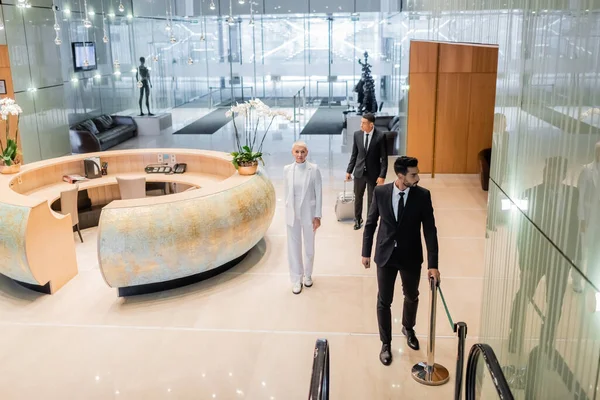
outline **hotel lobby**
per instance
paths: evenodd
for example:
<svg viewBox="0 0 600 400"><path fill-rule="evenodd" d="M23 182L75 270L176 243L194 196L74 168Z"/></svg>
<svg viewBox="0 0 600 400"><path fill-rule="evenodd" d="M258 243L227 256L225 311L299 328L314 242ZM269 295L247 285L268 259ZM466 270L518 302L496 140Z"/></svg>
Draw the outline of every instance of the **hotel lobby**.
<svg viewBox="0 0 600 400"><path fill-rule="evenodd" d="M600 9L592 4L553 3L552 8L518 1L477 3L426 1L379 2L203 1L78 1L16 0L1 3L0 87L23 111L7 131L17 136L19 171L0 174L0 399L330 399L473 398L561 399L598 397L600 281L593 232L600 215L584 201L584 172L600 163L600 108ZM400 155L419 157L420 185L431 192L437 230L441 279L433 318L426 252L419 285L420 299L415 328L421 349L411 350L402 332L402 282L397 278L392 309L392 365L382 366L377 315L377 266L365 269L361 263L364 227L356 231L352 217L339 220L335 205L354 189L345 178L360 120L357 83L372 77L376 128L386 133L388 166L385 185L396 181L393 164ZM318 165L322 179L322 218L315 237L313 285L293 294L288 263L284 166L293 163L292 146L298 141L306 142L309 162ZM232 162L231 152L240 150L235 133L252 131L261 139L264 164L248 176ZM258 98L277 116L272 121L228 116L231 107ZM433 360L448 370L448 382L415 378L413 367ZM445 65L443 53L449 46L474 47L468 63L461 54ZM556 201L530 190L557 179ZM474 55L483 47L496 53L491 67ZM564 172L548 173L554 157L564 159ZM78 223L65 210L69 190ZM327 362L323 364L318 339L326 340ZM424 56L416 47L424 43L436 49ZM459 323L467 325L465 339L456 331ZM481 79L493 70L492 86ZM103 116L110 116L110 127L102 127ZM520 346L513 347L520 330Z"/></svg>

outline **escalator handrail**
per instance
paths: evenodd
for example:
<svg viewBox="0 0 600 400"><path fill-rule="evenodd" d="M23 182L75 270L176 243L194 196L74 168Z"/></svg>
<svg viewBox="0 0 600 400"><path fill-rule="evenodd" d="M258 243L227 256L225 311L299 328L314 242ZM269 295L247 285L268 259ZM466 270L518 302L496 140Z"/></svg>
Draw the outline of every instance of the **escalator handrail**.
<svg viewBox="0 0 600 400"><path fill-rule="evenodd" d="M476 400L477 379L477 375L479 356L482 355L495 387L500 399L505 400L513 400L514 398L492 347L486 344L479 343L472 346L468 357L466 377L466 400Z"/></svg>
<svg viewBox="0 0 600 400"><path fill-rule="evenodd" d="M330 384L329 375L329 345L327 339L318 339L315 344L314 355L310 387L309 400L329 400L329 382Z"/></svg>

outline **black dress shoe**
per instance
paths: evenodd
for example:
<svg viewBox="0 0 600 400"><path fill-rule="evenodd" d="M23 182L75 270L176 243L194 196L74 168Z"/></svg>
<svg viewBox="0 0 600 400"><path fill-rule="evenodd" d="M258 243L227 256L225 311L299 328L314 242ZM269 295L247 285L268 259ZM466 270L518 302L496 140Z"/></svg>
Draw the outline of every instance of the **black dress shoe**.
<svg viewBox="0 0 600 400"><path fill-rule="evenodd" d="M386 366L390 365L392 361L392 355L390 347L390 344L383 344L382 347L379 357L382 364Z"/></svg>
<svg viewBox="0 0 600 400"><path fill-rule="evenodd" d="M361 225L359 221L355 221L354 228L352 229L357 230L359 230L361 227Z"/></svg>
<svg viewBox="0 0 600 400"><path fill-rule="evenodd" d="M419 342L415 334L414 330L412 330L408 331L407 329L403 327L402 329L402 333L406 336L407 340L407 344L411 349L415 350L419 350Z"/></svg>

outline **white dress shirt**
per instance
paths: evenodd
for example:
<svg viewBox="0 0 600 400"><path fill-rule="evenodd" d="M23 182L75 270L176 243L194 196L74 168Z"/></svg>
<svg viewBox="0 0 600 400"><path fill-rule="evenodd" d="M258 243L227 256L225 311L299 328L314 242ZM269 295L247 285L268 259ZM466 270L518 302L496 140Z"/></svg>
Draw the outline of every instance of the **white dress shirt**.
<svg viewBox="0 0 600 400"><path fill-rule="evenodd" d="M364 143L365 151L368 151L368 148L371 144L373 136L374 131L374 127L370 132L364 132Z"/></svg>
<svg viewBox="0 0 600 400"><path fill-rule="evenodd" d="M293 180L294 206L296 214L296 218L299 219L300 217L300 212L303 200L302 197L303 188L307 172L306 162L302 163L294 163Z"/></svg>
<svg viewBox="0 0 600 400"><path fill-rule="evenodd" d="M398 202L400 198L400 193L402 192L404 193L404 206L406 206L407 199L410 189L410 187L406 188L403 192L398 188L395 183L393 184L392 203L393 208L395 219L396 217L396 221L398 221Z"/></svg>

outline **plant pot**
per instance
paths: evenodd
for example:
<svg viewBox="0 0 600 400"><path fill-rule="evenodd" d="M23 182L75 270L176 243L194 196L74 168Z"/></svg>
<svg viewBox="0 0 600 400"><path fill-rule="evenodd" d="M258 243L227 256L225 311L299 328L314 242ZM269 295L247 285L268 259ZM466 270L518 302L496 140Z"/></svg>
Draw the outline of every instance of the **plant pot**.
<svg viewBox="0 0 600 400"><path fill-rule="evenodd" d="M241 175L245 175L247 176L256 174L258 166L258 162L256 160L255 162L244 164L240 164L238 168L238 173Z"/></svg>
<svg viewBox="0 0 600 400"><path fill-rule="evenodd" d="M20 171L21 164L19 163L13 163L12 165L8 166L4 165L0 165L0 173L3 174L12 174L16 173Z"/></svg>

